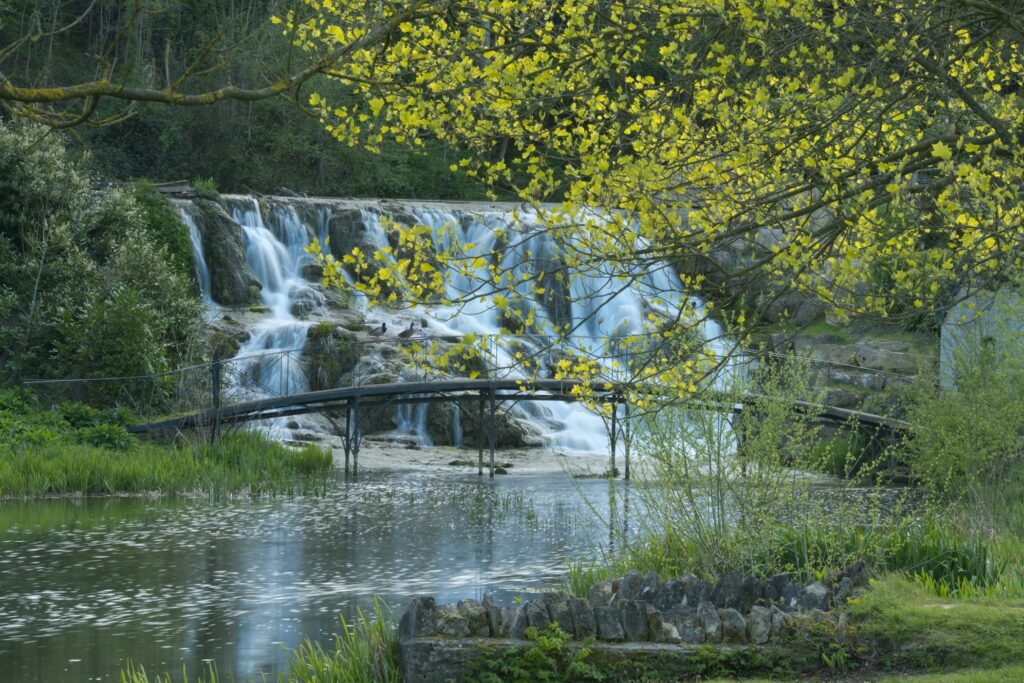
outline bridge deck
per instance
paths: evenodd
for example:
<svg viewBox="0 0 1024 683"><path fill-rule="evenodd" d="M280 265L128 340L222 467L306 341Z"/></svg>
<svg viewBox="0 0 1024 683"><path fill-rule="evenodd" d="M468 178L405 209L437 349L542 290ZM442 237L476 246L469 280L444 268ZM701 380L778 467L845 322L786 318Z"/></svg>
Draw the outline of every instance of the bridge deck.
<svg viewBox="0 0 1024 683"><path fill-rule="evenodd" d="M489 398L493 394L495 401L577 401L586 393L601 402L622 402L624 394L640 389L657 396L658 386L640 387L633 385L609 383L600 388L584 391L584 384L581 380L525 379L479 379L460 378L453 379L354 386L316 391L286 396L264 398L227 405L217 410L201 410L156 421L129 426L129 432L138 433L168 429L194 428L219 423L235 423L338 409L345 409L357 404L362 407L384 404L401 404ZM909 423L883 416L798 400L796 407L799 411L833 422L855 421L862 425L894 431L905 429ZM737 397L715 392L705 392L694 399L699 408L742 412L744 406L763 398L752 394Z"/></svg>

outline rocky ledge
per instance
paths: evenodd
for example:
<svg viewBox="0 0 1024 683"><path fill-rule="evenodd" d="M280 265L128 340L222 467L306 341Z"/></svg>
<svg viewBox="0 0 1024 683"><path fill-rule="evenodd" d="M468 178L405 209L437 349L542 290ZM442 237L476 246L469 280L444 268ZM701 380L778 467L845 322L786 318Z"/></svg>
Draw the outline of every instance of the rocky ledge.
<svg viewBox="0 0 1024 683"><path fill-rule="evenodd" d="M423 682L459 680L474 658L523 643L528 627L542 630L555 623L574 640L590 640L607 661L652 656L691 657L697 646L709 644L722 647L764 646L783 635L798 612L816 620L840 621L839 613L829 613L866 584L870 573L861 560L826 581L796 582L784 574L764 580L727 572L714 585L691 574L664 582L654 572L643 575L633 570L621 578L593 584L586 599L549 593L509 606L497 606L489 594L482 601L466 600L439 606L430 595L413 598L398 627L404 681Z"/></svg>

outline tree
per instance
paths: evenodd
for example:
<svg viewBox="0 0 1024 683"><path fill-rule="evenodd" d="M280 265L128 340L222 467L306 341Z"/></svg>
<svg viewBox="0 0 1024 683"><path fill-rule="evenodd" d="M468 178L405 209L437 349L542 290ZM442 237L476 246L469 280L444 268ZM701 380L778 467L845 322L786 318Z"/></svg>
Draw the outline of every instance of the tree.
<svg viewBox="0 0 1024 683"><path fill-rule="evenodd" d="M1020 269L1023 106L1020 78L1024 7L985 0L708 0L623 4L601 0L498 0L423 6L385 43L353 51L328 74L364 92L360 106L337 106L314 92L309 99L338 140L374 147L387 137L417 145L433 136L474 150L460 165L496 186L510 185L532 206L554 198L561 205L545 210L548 229L565 245L576 269L601 268L608 264L676 262L738 242L749 242L758 266L777 281L810 293L842 312L890 314L943 304L949 292ZM311 55L330 54L361 39L368 29L362 5L306 0L317 16L304 22L288 15L284 23ZM408 5L382 3L378 15L391 18ZM496 286L493 296L515 299L515 286ZM600 220L584 217L579 207L601 207ZM416 294L437 297L437 289L424 285ZM492 269L481 276L496 283L502 275ZM456 244L450 259L469 258ZM700 287L700 277L684 277L685 285ZM625 228L636 230L636 239L621 239Z"/></svg>

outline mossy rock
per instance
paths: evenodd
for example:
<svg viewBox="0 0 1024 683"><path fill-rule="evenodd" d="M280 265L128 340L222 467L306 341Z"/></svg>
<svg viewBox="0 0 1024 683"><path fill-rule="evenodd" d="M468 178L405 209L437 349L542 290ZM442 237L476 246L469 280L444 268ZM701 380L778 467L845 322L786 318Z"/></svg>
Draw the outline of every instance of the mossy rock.
<svg viewBox="0 0 1024 683"><path fill-rule="evenodd" d="M310 327L307 336L307 342L302 354L306 364L308 381L311 389L316 390L335 388L345 374L351 372L359 360L361 348L350 333L330 322L322 322Z"/></svg>

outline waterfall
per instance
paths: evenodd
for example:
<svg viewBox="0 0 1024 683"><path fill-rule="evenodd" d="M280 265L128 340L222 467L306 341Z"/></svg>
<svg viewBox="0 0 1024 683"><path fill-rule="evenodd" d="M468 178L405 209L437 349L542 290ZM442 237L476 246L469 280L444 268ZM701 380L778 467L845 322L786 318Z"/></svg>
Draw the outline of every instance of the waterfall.
<svg viewBox="0 0 1024 683"><path fill-rule="evenodd" d="M232 217L241 227L246 260L261 285L260 299L269 311L268 316L254 325L249 339L239 349L231 366L236 391L257 396L287 395L309 391L308 383L300 358L311 322L298 320L292 311L297 303L308 299L322 303L322 297L314 292L302 277L299 269L310 260L304 249L310 242L308 234L294 212L272 213L272 230L265 225L257 202L253 197L228 200ZM287 437L290 433L282 419L264 421L262 428L274 435Z"/></svg>
<svg viewBox="0 0 1024 683"><path fill-rule="evenodd" d="M535 324L522 335L491 343L487 349L490 376L526 377L515 357L518 350L537 356L536 372L550 377L556 352L592 353L601 358L607 373L614 373L615 358L622 353L617 337L648 334L650 313L670 318L689 306L701 312L705 304L681 290L677 273L667 264L607 264L596 269L577 270L564 266L563 250L535 214L519 212L517 220L509 210L488 206L475 211L464 206L398 204L322 199L269 199L262 208L253 197L229 196L224 198L234 220L241 226L246 259L261 286L260 297L269 314L250 328L251 337L239 349L240 384L261 395L296 393L309 389L298 360L311 323L301 318L323 311L324 298L304 269L314 262L305 250L315 236L324 244L338 215L351 222L350 233L341 233L358 243L365 253L392 253L389 237L384 227L387 214L405 223L413 221L431 228L432 247L438 252L451 250L455 241L468 247L469 262L480 256L472 272L463 273L453 264L445 274L446 299L463 302L460 306L426 305L404 310L370 306L365 296L355 291L352 275L344 270L352 303L373 326L386 321L389 333L382 342L395 342L394 334L413 322L423 321L427 338L474 336L501 338L503 312L479 296L480 283L488 281L492 264L513 275L524 314L532 315ZM519 402L509 407L512 414L535 425L545 444L564 451L607 452L608 438L603 419L577 403L547 402ZM428 403L397 406L394 435L431 445L427 427ZM372 344L364 354L362 377L386 373L393 343ZM543 334L566 324L569 330L562 348L551 351ZM208 283L197 230L190 229L197 254L197 278ZM462 442L461 418L457 405L452 417L453 442ZM704 329L705 340L721 339L721 327L709 320ZM546 293L536 296L534 276L551 279ZM712 341L713 346L724 348L724 341ZM628 228L622 239L630 239Z"/></svg>
<svg viewBox="0 0 1024 683"><path fill-rule="evenodd" d="M215 307L211 293L211 280L204 253L201 236L197 225L193 217L183 208L179 208L179 216L188 228L190 241L193 253L196 279L199 286L201 299L207 309Z"/></svg>

